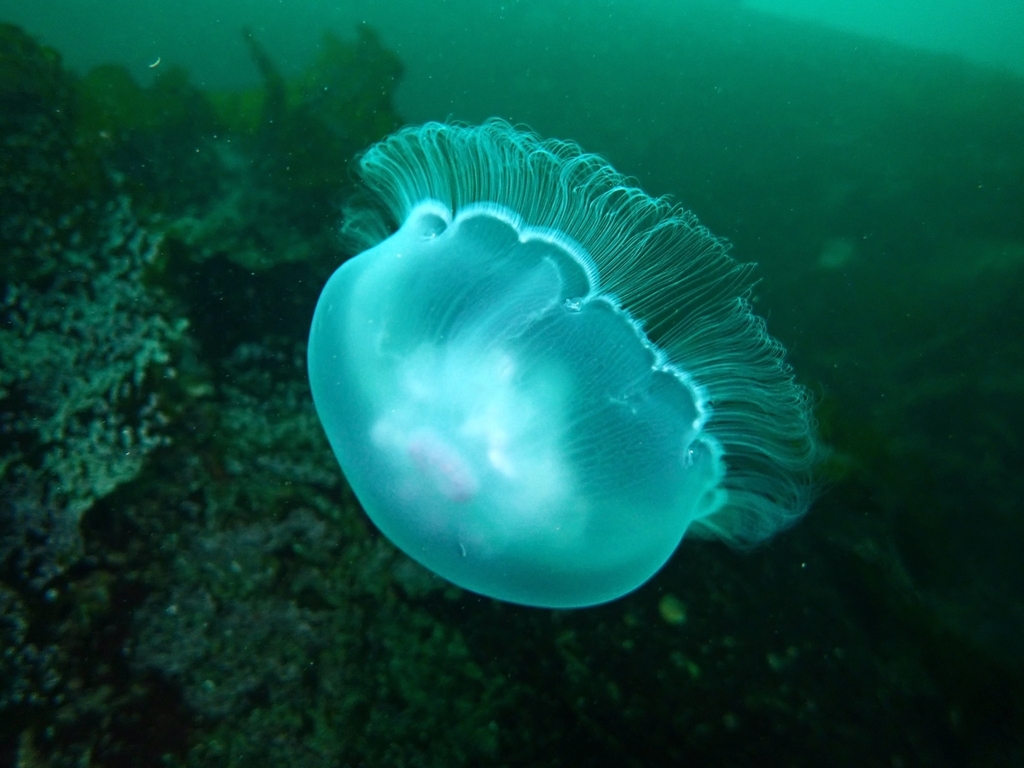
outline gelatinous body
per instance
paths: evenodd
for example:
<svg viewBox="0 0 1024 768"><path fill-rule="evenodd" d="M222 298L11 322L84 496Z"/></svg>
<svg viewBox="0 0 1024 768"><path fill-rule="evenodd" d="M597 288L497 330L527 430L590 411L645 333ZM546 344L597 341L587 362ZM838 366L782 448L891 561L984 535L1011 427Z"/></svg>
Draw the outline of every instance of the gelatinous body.
<svg viewBox="0 0 1024 768"><path fill-rule="evenodd" d="M604 602L637 588L664 564L688 529L742 544L764 538L803 512L813 445L805 398L781 361L781 352L742 299L746 271L688 214L626 186L614 171L569 143L544 142L494 120L477 129L435 124L400 132L365 155L362 172L400 226L382 240L364 220L361 231L375 244L340 267L324 288L312 323L308 365L314 401L332 447L359 500L378 527L407 554L455 584L500 599L537 606L574 607Z"/></svg>

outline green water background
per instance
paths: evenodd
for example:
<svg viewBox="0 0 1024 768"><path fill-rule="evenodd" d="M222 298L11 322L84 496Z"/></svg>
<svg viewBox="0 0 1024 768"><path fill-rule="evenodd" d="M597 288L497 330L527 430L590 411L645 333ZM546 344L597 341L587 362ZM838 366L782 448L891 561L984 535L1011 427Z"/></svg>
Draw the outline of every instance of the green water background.
<svg viewBox="0 0 1024 768"><path fill-rule="evenodd" d="M1011 3L833 3L827 19L812 2L756 3L790 13L768 16L739 3L512 2L346 3L154 3L18 2L3 1L0 18L24 24L80 71L100 62L122 62L143 83L161 66L183 65L204 89L252 86L259 78L239 33L248 24L286 73L298 71L312 59L325 28L351 38L355 23L368 21L406 65L396 104L405 120L506 118L601 153L652 194L669 194L694 210L712 231L733 241L737 258L759 262L758 309L788 348L798 377L816 396L824 438L834 451L825 493L806 521L774 552L793 567L771 585L749 585L752 590L808 589L799 559L817 547L832 572L861 631L883 646L892 635L910 636L940 680L952 713L969 709L999 680L1017 703L993 720L985 707L973 709L979 721L997 722L1004 754L1019 754L1021 714L1024 647L1024 472L1024 345L1019 320L1024 281L1024 45L1024 12ZM686 542L664 578L684 582L702 544ZM783 610L766 597L759 621L772 622ZM719 566L742 571L751 560Z"/></svg>
<svg viewBox="0 0 1024 768"><path fill-rule="evenodd" d="M710 229L734 242L736 257L761 264L760 302L773 332L787 344L799 377L822 402L825 430L854 429L892 476L922 486L922 508L906 520L907 559L918 564L921 578L962 594L969 584L985 585L959 606L1001 639L1020 638L1002 624L1024 588L1024 566L1013 554L1021 545L1019 460L1023 454L1015 424L1024 423L1016 295L1024 274L1024 230L1021 138L1024 11L1013 2L812 3L805 0L763 0L751 3L469 0L445 2L178 2L15 2L3 0L0 14L56 47L74 70L117 61L146 83L158 66L182 65L204 89L251 86L259 79L238 30L249 25L286 74L310 62L326 28L351 38L355 23L370 23L406 65L396 107L408 122L449 118L474 121L497 115L600 152L652 194L670 194L697 212Z"/></svg>

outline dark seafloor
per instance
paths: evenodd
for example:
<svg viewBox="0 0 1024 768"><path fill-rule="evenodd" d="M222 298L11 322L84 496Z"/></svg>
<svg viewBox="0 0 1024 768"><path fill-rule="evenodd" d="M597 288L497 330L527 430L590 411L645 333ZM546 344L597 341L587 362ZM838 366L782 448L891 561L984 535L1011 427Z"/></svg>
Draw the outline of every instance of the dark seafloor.
<svg viewBox="0 0 1024 768"><path fill-rule="evenodd" d="M347 488L313 411L304 370L304 340L319 287L347 253L337 234L343 207L358 191L349 163L358 152L403 123L390 101L403 67L366 27L350 43L325 35L314 63L287 79L255 38L245 33L263 87L237 92L202 91L174 68L141 88L117 65L71 75L54 52L9 24L0 31L0 766L663 766L1019 766L1024 764L1024 341L1020 318L1024 283L1024 81L944 57L878 44L846 62L842 45L797 58L769 46L721 53L727 97L708 96L695 66L691 98L700 117L664 141L697 180L687 201L713 230L766 257L759 307L791 351L799 379L812 389L830 458L822 468L823 493L804 522L753 553L688 540L654 581L622 600L586 611L554 612L500 604L450 587L409 561L371 528ZM752 114L767 134L761 153L744 145L743 127ZM786 147L804 157L797 167L764 147Z"/></svg>

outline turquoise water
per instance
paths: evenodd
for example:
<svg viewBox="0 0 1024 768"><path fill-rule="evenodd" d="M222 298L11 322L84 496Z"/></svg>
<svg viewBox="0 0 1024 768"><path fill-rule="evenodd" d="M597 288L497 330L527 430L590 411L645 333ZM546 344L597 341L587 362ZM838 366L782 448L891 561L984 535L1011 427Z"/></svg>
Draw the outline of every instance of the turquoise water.
<svg viewBox="0 0 1024 768"><path fill-rule="evenodd" d="M0 0L0 20L23 27L0 34L0 280L0 765L638 765L692 764L1009 766L1024 763L1024 441L1024 354L1019 318L1024 279L1024 13L1015 2L587 2L154 3ZM316 300L329 275L359 248L347 237L370 201L351 165L355 156L401 126L448 119L478 123L495 116L596 152L650 195L670 195L756 269L752 303L812 398L823 450L816 501L802 523L749 553L690 538L645 587L615 602L581 611L552 611L504 605L448 586L393 548L365 519L324 438L305 377L305 345Z"/></svg>
<svg viewBox="0 0 1024 768"><path fill-rule="evenodd" d="M445 75L463 83L471 82L468 72L452 72L445 60L475 60L507 75L541 54L550 44L598 53L615 46L639 50L637 33L642 30L662 49L671 47L680 23L685 24L693 5L717 8L755 25L763 20L747 10L762 11L766 16L810 22L816 28L842 30L921 49L960 55L978 63L1024 72L1024 59L1019 42L1024 30L1019 4L1011 0L991 0L981 3L958 0L837 1L825 4L811 0L734 0L718 3L682 3L660 0L574 2L570 0L434 0L418 3L316 1L294 4L265 0L244 3L185 1L173 5L112 0L99 7L87 0L46 1L5 0L0 7L5 18L20 24L59 47L73 66L86 67L113 60L140 69L161 54L169 62L184 62L200 80L213 84L236 84L253 79L250 63L234 32L245 24L259 29L276 56L296 67L308 59L309 39L327 27L343 33L362 20L373 25L413 69L407 90L420 108L438 109L449 94L427 95L424 79ZM658 20L660 29L652 31L649 21ZM414 120L438 115L410 114Z"/></svg>

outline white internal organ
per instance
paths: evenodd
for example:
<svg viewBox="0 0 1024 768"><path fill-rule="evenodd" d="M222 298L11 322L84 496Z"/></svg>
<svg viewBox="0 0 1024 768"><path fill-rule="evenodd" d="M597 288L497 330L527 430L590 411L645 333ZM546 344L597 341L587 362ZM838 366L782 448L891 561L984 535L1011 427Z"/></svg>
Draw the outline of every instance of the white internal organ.
<svg viewBox="0 0 1024 768"><path fill-rule="evenodd" d="M465 502L471 500L479 490L479 483L469 464L454 446L431 430L423 429L408 436L407 451L412 462L439 492L454 502Z"/></svg>
<svg viewBox="0 0 1024 768"><path fill-rule="evenodd" d="M559 388L554 382L526 393L516 383L516 363L510 354L423 346L398 366L401 371L392 401L370 432L374 446L392 456L395 466L406 468L400 493L411 505L426 504L430 529L444 527L439 515L456 524L461 542L505 541L538 532L539 528L570 533L581 525L582 510L572 502L571 474L564 460L559 418L560 404ZM447 503L441 510L421 496L441 496ZM458 510L468 504L474 504L472 518L462 518Z"/></svg>

